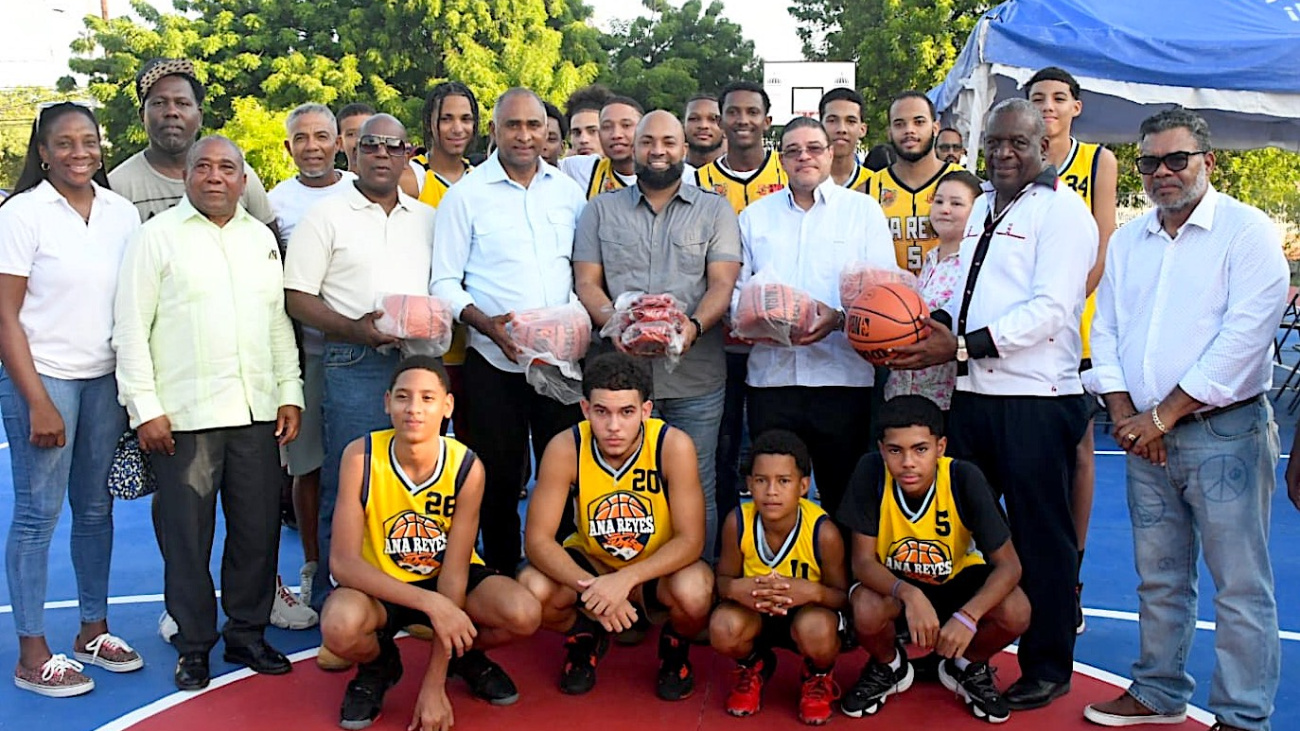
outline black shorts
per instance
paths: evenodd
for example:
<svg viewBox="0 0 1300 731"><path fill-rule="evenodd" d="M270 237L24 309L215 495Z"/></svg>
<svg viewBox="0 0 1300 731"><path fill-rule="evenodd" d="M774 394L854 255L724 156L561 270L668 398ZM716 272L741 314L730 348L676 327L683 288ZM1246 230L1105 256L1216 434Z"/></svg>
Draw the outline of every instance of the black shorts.
<svg viewBox="0 0 1300 731"><path fill-rule="evenodd" d="M921 590L933 607L941 626L959 610L983 587L992 571L992 566L985 564L976 564L964 569L954 577L939 585L932 585L915 582L908 582ZM896 618L896 630L901 634L908 630L905 610Z"/></svg>
<svg viewBox="0 0 1300 731"><path fill-rule="evenodd" d="M640 607L647 619L655 618L651 621L657 621L659 617L665 617L670 609L660 601L657 595L658 577L644 582L641 586L642 603ZM586 553L575 547L565 547L566 551L579 567L595 576L600 576L601 572L597 571L590 558Z"/></svg>
<svg viewBox="0 0 1300 731"><path fill-rule="evenodd" d="M428 615L415 609L383 600L379 600L387 615L386 629L390 634L394 633L409 625L431 626ZM472 591L488 577L500 575L498 571L481 564L471 564L469 568L466 587L466 594ZM431 592L437 592L438 577L417 581L410 585Z"/></svg>

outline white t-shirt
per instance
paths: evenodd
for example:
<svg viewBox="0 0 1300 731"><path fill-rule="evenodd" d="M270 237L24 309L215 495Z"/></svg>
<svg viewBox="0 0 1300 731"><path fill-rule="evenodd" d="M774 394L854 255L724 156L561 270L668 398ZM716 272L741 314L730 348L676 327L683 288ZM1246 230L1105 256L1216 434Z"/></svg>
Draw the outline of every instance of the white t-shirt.
<svg viewBox="0 0 1300 731"><path fill-rule="evenodd" d="M349 171L334 171L338 173L336 182L324 187L313 187L305 185L295 176L280 182L267 194L274 212L282 240L287 244L294 229L308 211L322 200L341 193L352 187L351 181L355 180L357 176ZM310 355L321 355L324 351L324 336L320 331L309 327L303 327L303 350Z"/></svg>
<svg viewBox="0 0 1300 731"><path fill-rule="evenodd" d="M331 309L349 319L355 319L374 310L379 294L428 294L434 233L435 210L400 192L398 205L387 214L349 182L337 198L319 202L301 220L288 244L285 269L285 288L320 296Z"/></svg>
<svg viewBox="0 0 1300 731"><path fill-rule="evenodd" d="M114 372L116 359L111 345L114 300L120 263L128 241L141 224L135 205L125 198L97 185L88 223L47 180L31 190L17 195L0 209L0 273L27 278L27 290L19 315L38 374L66 380L97 378Z"/></svg>

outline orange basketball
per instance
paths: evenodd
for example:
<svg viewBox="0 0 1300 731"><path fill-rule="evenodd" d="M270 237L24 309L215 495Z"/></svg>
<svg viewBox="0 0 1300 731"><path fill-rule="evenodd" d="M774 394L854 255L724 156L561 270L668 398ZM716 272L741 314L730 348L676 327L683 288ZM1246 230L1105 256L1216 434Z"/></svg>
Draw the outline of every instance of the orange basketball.
<svg viewBox="0 0 1300 731"><path fill-rule="evenodd" d="M396 321L397 335L404 338L421 339L439 339L447 336L451 326L452 318L451 313L442 301L435 297L415 295L394 294L385 296L383 300L383 310Z"/></svg>
<svg viewBox="0 0 1300 731"><path fill-rule="evenodd" d="M892 283L871 286L856 299L846 312L845 331L851 346L873 363L882 364L888 360L883 351L887 349L916 343L928 335L929 329L923 320L929 317L929 310L916 292L903 284Z"/></svg>
<svg viewBox="0 0 1300 731"><path fill-rule="evenodd" d="M625 493L614 493L603 500L595 507L594 517L599 520L622 517L646 517L647 513L641 503L632 496Z"/></svg>
<svg viewBox="0 0 1300 731"><path fill-rule="evenodd" d="M428 550L440 543L439 539L445 540L443 532L436 522L430 518L410 511L406 511L393 520L388 530L388 538L395 551L389 554L399 567L405 570L427 576L436 571L440 565L441 553ZM415 539L410 542L402 539Z"/></svg>

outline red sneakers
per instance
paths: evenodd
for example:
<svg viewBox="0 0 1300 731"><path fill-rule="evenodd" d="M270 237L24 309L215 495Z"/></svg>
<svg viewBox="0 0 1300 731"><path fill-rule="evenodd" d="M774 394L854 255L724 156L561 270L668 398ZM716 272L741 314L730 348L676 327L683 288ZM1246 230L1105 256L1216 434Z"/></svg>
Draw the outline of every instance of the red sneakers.
<svg viewBox="0 0 1300 731"><path fill-rule="evenodd" d="M742 717L756 714L761 708L761 699L763 685L772 672L770 657L761 657L751 665L736 664L736 681L727 699L726 710L730 715Z"/></svg>
<svg viewBox="0 0 1300 731"><path fill-rule="evenodd" d="M806 675L802 685L799 706L799 717L803 723L811 725L821 725L826 723L831 715L831 703L840 697L840 690L829 673Z"/></svg>

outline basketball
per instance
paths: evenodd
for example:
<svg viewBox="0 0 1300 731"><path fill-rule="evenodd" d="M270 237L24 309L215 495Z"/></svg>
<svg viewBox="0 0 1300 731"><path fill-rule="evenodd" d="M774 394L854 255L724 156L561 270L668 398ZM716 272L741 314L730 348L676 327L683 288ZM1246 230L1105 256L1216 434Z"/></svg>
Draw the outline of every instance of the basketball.
<svg viewBox="0 0 1300 731"><path fill-rule="evenodd" d="M391 522L387 532L387 542L390 557L402 569L426 576L432 574L439 568L441 560L441 552L445 547L445 536L439 525L433 520L425 516L407 510Z"/></svg>
<svg viewBox="0 0 1300 731"><path fill-rule="evenodd" d="M929 329L923 320L929 317L929 310L916 292L903 284L892 283L872 286L862 293L846 311L845 332L852 347L874 364L881 365L888 361L883 350L917 343L928 335Z"/></svg>
<svg viewBox="0 0 1300 731"><path fill-rule="evenodd" d="M816 302L806 293L793 287L773 282L749 282L741 289L734 314L733 335L753 341L767 340L788 344L791 338L808 332L816 318Z"/></svg>
<svg viewBox="0 0 1300 731"><path fill-rule="evenodd" d="M641 504L632 496L625 493L614 493L603 500L597 505L594 514L594 518L599 520L624 517L646 517L646 512Z"/></svg>
<svg viewBox="0 0 1300 731"><path fill-rule="evenodd" d="M558 360L575 362L584 357L590 344L591 322L585 310L580 304L537 309L514 313L515 317L508 324L507 331L512 339L520 348L541 354L549 354Z"/></svg>
<svg viewBox="0 0 1300 731"><path fill-rule="evenodd" d="M404 338L437 340L447 337L451 329L452 317L449 308L438 298L430 296L392 294L384 297L382 310L386 314L377 325L380 331ZM390 326L387 321L390 317L392 321Z"/></svg>

